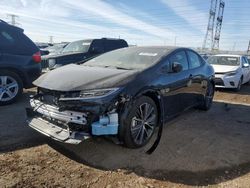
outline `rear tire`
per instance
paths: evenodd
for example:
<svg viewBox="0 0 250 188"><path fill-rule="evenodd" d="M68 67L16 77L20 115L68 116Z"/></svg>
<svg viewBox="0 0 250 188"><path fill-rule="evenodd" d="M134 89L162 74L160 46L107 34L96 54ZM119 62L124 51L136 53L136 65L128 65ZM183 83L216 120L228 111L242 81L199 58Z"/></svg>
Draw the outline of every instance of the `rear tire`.
<svg viewBox="0 0 250 188"><path fill-rule="evenodd" d="M129 148L138 148L143 146L147 144L151 138L155 131L158 121L158 111L157 107L155 103L150 97L143 96L135 100L134 104L129 107L125 110L128 112L122 123L121 121L120 128L120 140L122 140L125 146Z"/></svg>
<svg viewBox="0 0 250 188"><path fill-rule="evenodd" d="M202 110L207 111L211 108L213 101L213 100L215 89L214 85L210 82L208 82L207 89L205 96L203 100L199 106L198 105L198 109Z"/></svg>
<svg viewBox="0 0 250 188"><path fill-rule="evenodd" d="M23 91L23 84L21 78L15 73L11 71L5 70L1 70L0 73L0 106L10 104L16 101Z"/></svg>

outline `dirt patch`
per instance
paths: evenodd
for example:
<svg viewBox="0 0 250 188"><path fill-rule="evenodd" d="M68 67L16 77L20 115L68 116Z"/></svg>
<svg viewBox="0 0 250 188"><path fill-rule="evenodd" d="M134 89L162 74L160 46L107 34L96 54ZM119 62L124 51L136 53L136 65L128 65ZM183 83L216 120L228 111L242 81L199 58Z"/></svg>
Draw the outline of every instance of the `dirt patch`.
<svg viewBox="0 0 250 188"><path fill-rule="evenodd" d="M9 187L29 187L33 186L42 187L56 186L61 187L187 187L197 185L203 186L208 185L212 187L250 187L250 115L250 106L245 104L250 104L250 86L244 86L242 91L238 93L221 90L217 92L214 99L221 102L215 102L211 110L207 112L203 112L196 110L190 110L164 126L162 139L156 151L151 155L145 154L146 148L131 150L115 144L104 138L92 139L75 146L58 143L50 140L27 127L25 122L24 111L30 91L26 91L26 95L17 104L0 108L0 124L2 131L0 131L0 184Z"/></svg>

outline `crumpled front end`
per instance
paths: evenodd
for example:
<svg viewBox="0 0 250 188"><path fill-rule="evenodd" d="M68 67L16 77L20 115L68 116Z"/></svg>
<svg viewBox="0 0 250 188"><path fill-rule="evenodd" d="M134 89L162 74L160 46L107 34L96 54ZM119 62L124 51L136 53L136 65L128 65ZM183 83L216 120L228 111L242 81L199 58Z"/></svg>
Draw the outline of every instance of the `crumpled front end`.
<svg viewBox="0 0 250 188"><path fill-rule="evenodd" d="M75 92L60 92L43 89L39 88L36 95L31 97L30 102L31 107L26 109L27 121L30 127L38 131L43 134L61 142L74 144L78 144L84 140L90 138L91 136L112 135L118 135L118 114L116 106L118 103L111 99L112 97L107 98L109 99L84 99L75 97L73 96L78 94Z"/></svg>

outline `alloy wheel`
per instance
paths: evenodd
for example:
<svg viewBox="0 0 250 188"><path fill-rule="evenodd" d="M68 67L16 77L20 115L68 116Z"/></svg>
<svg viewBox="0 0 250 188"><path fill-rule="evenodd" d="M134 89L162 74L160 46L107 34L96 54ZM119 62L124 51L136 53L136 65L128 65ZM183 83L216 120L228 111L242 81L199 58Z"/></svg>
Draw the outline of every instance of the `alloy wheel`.
<svg viewBox="0 0 250 188"><path fill-rule="evenodd" d="M0 101L3 102L9 101L15 97L18 93L19 87L17 82L13 77L9 76L0 76Z"/></svg>
<svg viewBox="0 0 250 188"><path fill-rule="evenodd" d="M133 139L136 144L141 145L146 142L150 139L154 131L156 124L156 117L157 119L156 111L155 107L148 103L142 103L136 110L135 115L132 119L131 124L131 134Z"/></svg>

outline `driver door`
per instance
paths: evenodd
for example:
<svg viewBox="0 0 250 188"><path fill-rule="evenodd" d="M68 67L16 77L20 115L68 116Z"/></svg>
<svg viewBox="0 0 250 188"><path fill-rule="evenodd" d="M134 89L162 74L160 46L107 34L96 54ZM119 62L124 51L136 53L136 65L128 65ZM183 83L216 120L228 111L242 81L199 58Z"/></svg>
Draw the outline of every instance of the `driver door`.
<svg viewBox="0 0 250 188"><path fill-rule="evenodd" d="M178 114L187 108L188 103L186 101L188 97L187 96L189 88L190 74L188 66L188 61L186 53L183 49L174 53L168 58L167 63L168 63L170 68L171 68L174 63L177 63L181 64L183 69L179 72L171 72L166 75L162 75L162 80L161 78L163 89L162 87L161 92L163 96L165 117L173 117L173 116Z"/></svg>

